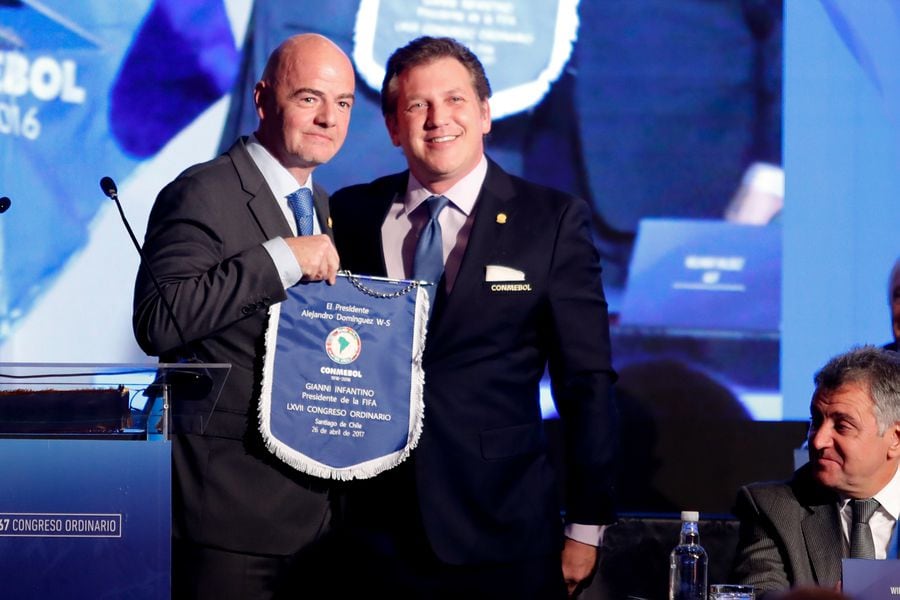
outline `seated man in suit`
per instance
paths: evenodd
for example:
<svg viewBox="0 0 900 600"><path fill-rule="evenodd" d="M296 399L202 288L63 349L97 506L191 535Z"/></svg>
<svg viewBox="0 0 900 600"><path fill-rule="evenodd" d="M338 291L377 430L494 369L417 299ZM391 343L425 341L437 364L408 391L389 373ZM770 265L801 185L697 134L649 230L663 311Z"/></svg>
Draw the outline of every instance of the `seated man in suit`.
<svg viewBox="0 0 900 600"><path fill-rule="evenodd" d="M894 341L885 345L885 349L896 351L900 351L900 257L895 262L888 281L888 302L891 315L892 329Z"/></svg>
<svg viewBox="0 0 900 600"><path fill-rule="evenodd" d="M740 539L735 561L734 582L753 584L759 593L807 585L836 588L841 580L841 559L845 557L883 559L896 557L895 525L900 514L900 476L897 471L900 452L900 355L871 346L865 346L834 357L816 374L808 441L810 462L797 470L790 482L754 484L741 488L734 512L741 521Z"/></svg>

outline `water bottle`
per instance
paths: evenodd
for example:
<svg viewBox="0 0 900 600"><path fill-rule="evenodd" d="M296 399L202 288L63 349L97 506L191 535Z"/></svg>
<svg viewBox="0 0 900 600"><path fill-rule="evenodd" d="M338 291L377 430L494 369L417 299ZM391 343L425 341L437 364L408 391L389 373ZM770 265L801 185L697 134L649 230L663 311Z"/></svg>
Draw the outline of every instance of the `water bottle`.
<svg viewBox="0 0 900 600"><path fill-rule="evenodd" d="M669 593L669 600L707 600L707 568L708 558L706 552L699 543L698 523L699 513L695 511L682 511L681 517L682 522L679 543L670 554Z"/></svg>

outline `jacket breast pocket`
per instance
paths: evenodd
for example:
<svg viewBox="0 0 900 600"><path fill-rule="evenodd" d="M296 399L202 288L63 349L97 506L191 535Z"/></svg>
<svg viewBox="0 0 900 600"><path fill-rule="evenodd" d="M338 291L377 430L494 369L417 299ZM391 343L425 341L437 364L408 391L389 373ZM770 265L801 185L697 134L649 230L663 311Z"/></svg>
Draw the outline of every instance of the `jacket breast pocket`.
<svg viewBox="0 0 900 600"><path fill-rule="evenodd" d="M480 435L482 456L487 460L500 460L519 456L535 454L541 451L544 446L542 425L538 423L529 423L521 425L487 430L482 431Z"/></svg>

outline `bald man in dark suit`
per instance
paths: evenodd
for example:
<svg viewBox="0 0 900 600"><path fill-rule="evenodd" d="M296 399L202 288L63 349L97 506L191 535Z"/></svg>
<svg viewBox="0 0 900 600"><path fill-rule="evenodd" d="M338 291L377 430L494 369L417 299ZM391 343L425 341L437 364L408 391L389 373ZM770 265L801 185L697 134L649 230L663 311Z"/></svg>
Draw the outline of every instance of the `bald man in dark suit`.
<svg viewBox="0 0 900 600"><path fill-rule="evenodd" d="M287 298L286 289L300 281L335 280L339 260L330 235L327 194L312 182L312 170L331 159L341 146L347 133L355 85L351 61L334 43L320 35L307 34L290 37L274 51L253 93L259 123L254 135L238 139L227 152L212 160L189 168L160 192L151 213L144 246L147 262L138 274L134 302L134 333L143 350L167 363L187 359L232 365L207 426L196 420L176 421L173 445L173 598L264 599L312 593L322 574L321 551L329 545L334 507L332 489L327 483L302 474L281 462L264 447L258 427L258 405L268 307ZM293 197L305 197L305 219L296 219L290 205ZM157 275L165 300L157 291L148 268Z"/></svg>

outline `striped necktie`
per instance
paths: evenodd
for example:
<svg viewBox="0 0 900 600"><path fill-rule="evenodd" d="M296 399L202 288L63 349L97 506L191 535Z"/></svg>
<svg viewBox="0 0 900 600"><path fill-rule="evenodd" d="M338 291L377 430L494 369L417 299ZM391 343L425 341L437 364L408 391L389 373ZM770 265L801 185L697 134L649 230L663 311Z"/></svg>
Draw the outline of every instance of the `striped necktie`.
<svg viewBox="0 0 900 600"><path fill-rule="evenodd" d="M875 551L872 533L869 520L880 505L878 501L873 498L863 500L851 499L852 518L850 540L850 558L875 559Z"/></svg>

